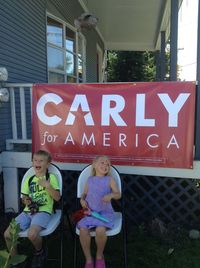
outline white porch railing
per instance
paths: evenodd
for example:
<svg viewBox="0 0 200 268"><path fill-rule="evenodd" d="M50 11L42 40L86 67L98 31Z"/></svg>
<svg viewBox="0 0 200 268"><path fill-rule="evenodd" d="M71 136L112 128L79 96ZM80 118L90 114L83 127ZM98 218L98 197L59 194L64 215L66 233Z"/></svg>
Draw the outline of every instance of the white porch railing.
<svg viewBox="0 0 200 268"><path fill-rule="evenodd" d="M6 139L6 150L12 150L15 143L16 144L31 144L32 142L31 137L31 133L28 138L28 126L31 130L31 121L27 123L27 117L28 113L31 117L32 111L32 84L9 84L9 83L5 85L9 89L10 97L10 102L12 130L12 138L10 139Z"/></svg>

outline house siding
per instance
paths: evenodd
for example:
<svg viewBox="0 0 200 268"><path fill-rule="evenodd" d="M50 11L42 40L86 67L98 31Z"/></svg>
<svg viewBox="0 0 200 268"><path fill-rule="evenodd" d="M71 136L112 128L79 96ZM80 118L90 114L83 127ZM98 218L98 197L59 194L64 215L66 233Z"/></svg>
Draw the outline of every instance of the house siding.
<svg viewBox="0 0 200 268"><path fill-rule="evenodd" d="M47 12L64 21L74 26L74 19L78 17L84 12L78 1L72 0L33 0L29 1L19 0L0 0L0 16L1 20L0 27L0 34L1 38L0 47L0 66L6 67L8 71L8 83L48 83L47 57L46 30L46 16ZM99 36L95 30L84 30L83 33L86 39L86 82L96 82L97 78L97 67L96 46L97 42L103 49L103 43ZM12 135L10 105L9 103L3 103L2 107L0 107L0 151L4 151L6 148L6 139L11 139ZM19 120L20 114L20 108L18 92L15 92L16 102L18 105L16 108L17 120ZM28 125L28 138L31 139L31 126ZM19 139L21 136L21 129L19 124L18 126L18 131ZM29 112L27 115L27 120L31 123L31 116ZM30 106L30 104L27 100L26 107Z"/></svg>
<svg viewBox="0 0 200 268"><path fill-rule="evenodd" d="M0 16L1 20L0 27L0 34L1 38L0 47L0 66L6 67L8 71L8 82L13 83L24 83L47 82L46 45L46 0L33 0L29 1L19 0L0 0ZM0 108L0 150L3 151L6 147L6 139L12 138L10 104L4 102Z"/></svg>
<svg viewBox="0 0 200 268"><path fill-rule="evenodd" d="M0 0L0 15L1 19L0 30L1 41L0 48L0 65L7 68L9 75L8 82L26 83L43 82L47 82L46 50L46 0L33 0L29 1L19 0Z"/></svg>
<svg viewBox="0 0 200 268"><path fill-rule="evenodd" d="M47 67L47 56L46 33L46 11L70 24L74 27L74 19L80 16L84 12L78 1L50 0L33 0L29 1L19 0L0 0L0 15L1 19L0 30L1 41L0 46L0 65L7 68L9 75L8 82L27 83L31 83L48 82ZM103 43L96 31L92 30L84 30L83 33L86 38L87 48L87 74L86 76L87 82L96 82L96 46L97 42L103 49Z"/></svg>

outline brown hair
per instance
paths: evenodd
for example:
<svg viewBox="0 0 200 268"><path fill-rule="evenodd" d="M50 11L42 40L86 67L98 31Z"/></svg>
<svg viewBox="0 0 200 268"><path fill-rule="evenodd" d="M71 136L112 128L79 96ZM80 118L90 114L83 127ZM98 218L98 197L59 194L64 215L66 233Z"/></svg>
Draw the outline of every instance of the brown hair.
<svg viewBox="0 0 200 268"><path fill-rule="evenodd" d="M32 155L35 156L33 155L42 156L46 158L49 163L52 161L52 158L50 153L44 150L39 150Z"/></svg>
<svg viewBox="0 0 200 268"><path fill-rule="evenodd" d="M98 155L100 156L96 156L93 161L92 164L92 168L91 175L94 176L96 175L95 165L97 161L101 158L102 158L108 161L111 166L111 163L109 157L108 157L104 155ZM105 175L110 175L110 167L109 170L107 174Z"/></svg>

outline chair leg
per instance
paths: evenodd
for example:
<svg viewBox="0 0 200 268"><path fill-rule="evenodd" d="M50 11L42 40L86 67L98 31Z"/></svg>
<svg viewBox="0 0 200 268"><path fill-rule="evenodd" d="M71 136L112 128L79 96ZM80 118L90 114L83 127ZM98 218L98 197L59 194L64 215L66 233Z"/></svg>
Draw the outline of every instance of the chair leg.
<svg viewBox="0 0 200 268"><path fill-rule="evenodd" d="M124 215L122 224L123 232L123 247L124 263L124 268L128 268L127 257L127 241L126 226L125 217Z"/></svg>
<svg viewBox="0 0 200 268"><path fill-rule="evenodd" d="M61 223L61 228L60 232L61 238L60 236L61 241L60 250L60 268L63 268L63 223Z"/></svg>
<svg viewBox="0 0 200 268"><path fill-rule="evenodd" d="M74 244L74 268L78 267L77 266L77 236L75 233Z"/></svg>
<svg viewBox="0 0 200 268"><path fill-rule="evenodd" d="M69 226L70 232L72 236L73 238L74 236L74 228L71 221L68 213L66 213L67 221Z"/></svg>

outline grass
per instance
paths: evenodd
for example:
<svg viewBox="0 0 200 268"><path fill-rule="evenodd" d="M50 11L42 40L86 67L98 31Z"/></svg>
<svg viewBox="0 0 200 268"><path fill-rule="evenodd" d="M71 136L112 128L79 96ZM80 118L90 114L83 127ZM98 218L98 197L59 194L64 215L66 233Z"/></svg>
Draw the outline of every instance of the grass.
<svg viewBox="0 0 200 268"><path fill-rule="evenodd" d="M127 235L127 251L129 268L195 268L200 267L200 240L192 240L188 238L188 232L184 230L180 230L171 234L161 237L158 235L153 235L147 231L143 230L140 228L135 228ZM123 238L121 233L119 236L109 237L106 247L105 253L105 257L107 265L107 268L123 268ZM69 233L65 233L64 246L64 267L73 267L73 240ZM54 238L54 240L50 240L49 248L55 252L56 241L59 242L58 238ZM79 247L79 262L81 263L80 268L84 267L84 257ZM56 267L52 264L48 263L46 267L51 268ZM168 254L169 249L174 249L172 253ZM93 240L93 249L95 246ZM59 247L59 243L57 243L57 248Z"/></svg>
<svg viewBox="0 0 200 268"><path fill-rule="evenodd" d="M137 229L130 234L128 241L128 245L129 268L196 268L200 266L200 240L191 240L188 236L188 232L182 229L176 230L176 232L166 234L165 236L153 235L145 231L142 232Z"/></svg>
<svg viewBox="0 0 200 268"><path fill-rule="evenodd" d="M170 233L168 233L163 236L157 234L153 234L141 226L137 227L133 227L127 236L127 244L128 268L200 268L200 240L191 240L188 236L188 231L179 228ZM119 236L109 237L106 247L105 253L105 257L107 265L107 268L123 268L123 238L121 233ZM64 242L63 259L64 267L73 267L73 239L68 229L64 233ZM48 240L48 256L59 256L60 243L59 236L57 233ZM79 247L79 254L80 268L84 267L84 257ZM28 255L30 252L30 246L27 241L23 241L25 251ZM52 268L60 266L54 262L48 262L45 267ZM0 243L0 249L4 248L5 244L1 236ZM174 251L169 252L170 248ZM93 248L94 246L94 240L93 242Z"/></svg>

